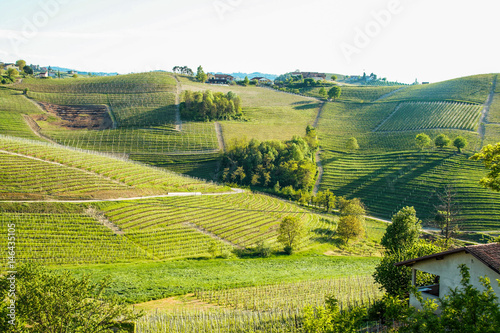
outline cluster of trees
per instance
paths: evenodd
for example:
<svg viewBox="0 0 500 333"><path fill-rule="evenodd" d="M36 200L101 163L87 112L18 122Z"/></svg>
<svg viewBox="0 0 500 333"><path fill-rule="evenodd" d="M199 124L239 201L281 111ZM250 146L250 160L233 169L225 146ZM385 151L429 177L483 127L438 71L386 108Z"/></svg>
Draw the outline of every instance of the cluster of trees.
<svg viewBox="0 0 500 333"><path fill-rule="evenodd" d="M292 75L291 73L287 73L276 78L275 83L272 87L278 90L298 94L308 90L312 87L321 87L319 90L319 94L324 98L336 100L341 94L341 88L336 85L332 87L331 86L336 83L328 82L324 80L316 80L309 78L304 79L301 75ZM330 78L334 81L338 78L334 75ZM327 89L328 87L332 88Z"/></svg>
<svg viewBox="0 0 500 333"><path fill-rule="evenodd" d="M25 60L18 60L17 62L16 60L16 65L20 70L21 72L14 68L10 68L5 71L4 64L0 64L0 76L2 76L1 81L2 84L6 84L14 82L16 78L17 77L22 74L25 75L33 75L34 71L33 71L32 67L31 67L27 65Z"/></svg>
<svg viewBox="0 0 500 333"><path fill-rule="evenodd" d="M204 71L201 65L197 68L197 72L196 77L197 81L201 82L202 83L206 82L208 78L208 76Z"/></svg>
<svg viewBox="0 0 500 333"><path fill-rule="evenodd" d="M205 120L232 119L237 119L243 116L240 97L231 91L226 94L219 92L212 93L214 92L208 90L204 92L195 92L187 90L182 93L182 101L180 105L180 111L183 118L187 119L207 121Z"/></svg>
<svg viewBox="0 0 500 333"><path fill-rule="evenodd" d="M313 153L317 150L317 141L316 130L312 127L308 126L305 137L294 136L291 140L285 141L274 140L261 142L253 139L249 142L235 140L224 155L222 164L223 172L221 177L223 181L240 184L271 188L277 193L286 189L310 191L314 184L317 171Z"/></svg>
<svg viewBox="0 0 500 333"><path fill-rule="evenodd" d="M424 133L421 133L416 136L415 141L416 146L421 150L430 146L432 141L428 135ZM452 141L447 135L443 134L439 134L434 140L434 144L437 148L441 148L448 147ZM453 146L457 148L458 152L461 153L461 149L465 148L468 143L466 139L461 136L457 136L453 141Z"/></svg>
<svg viewBox="0 0 500 333"><path fill-rule="evenodd" d="M185 66L174 66L173 68L173 72L179 74L193 76L194 74L194 72L189 67Z"/></svg>
<svg viewBox="0 0 500 333"><path fill-rule="evenodd" d="M38 332L83 332L87 333L108 332L134 332L134 322L143 314L133 311L128 304L124 304L116 298L104 295L112 283L108 278L94 283L88 275L77 278L67 271L63 272L54 272L35 264L22 264L15 274L15 296L11 291L11 274L0 275L0 331L17 333Z"/></svg>

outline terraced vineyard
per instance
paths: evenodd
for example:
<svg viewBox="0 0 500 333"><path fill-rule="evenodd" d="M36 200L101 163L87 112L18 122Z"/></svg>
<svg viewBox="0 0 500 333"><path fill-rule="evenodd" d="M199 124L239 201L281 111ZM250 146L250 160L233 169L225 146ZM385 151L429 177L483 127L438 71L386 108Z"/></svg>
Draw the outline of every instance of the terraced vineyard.
<svg viewBox="0 0 500 333"><path fill-rule="evenodd" d="M455 129L475 131L477 130L479 120L481 115L482 105L469 104L465 103L433 102L409 102L399 104L393 113L380 124L376 129L378 131L406 131L428 129Z"/></svg>
<svg viewBox="0 0 500 333"><path fill-rule="evenodd" d="M336 154L330 155L332 162L324 164L325 172L321 188L328 188L338 195L344 195L348 197L360 197L368 207L370 214L388 219L401 208L407 205L415 207L418 216L425 221L434 217L434 206L437 202L436 194L449 184L455 188L456 194L456 201L461 208L462 230L491 230L499 228L500 214L500 208L494 203L500 201L500 194L489 191L478 186L478 181L484 174L476 163L468 160L468 155L458 155L450 151L421 152L409 151L380 154L346 155Z"/></svg>
<svg viewBox="0 0 500 333"><path fill-rule="evenodd" d="M27 213L21 213L1 212L0 217L0 239L2 267L5 267L7 255L7 240L9 225L11 229L15 229L16 244L16 261L35 261L45 264L62 264L69 263L73 264L106 263L148 258L146 253L125 237L114 233L108 228L91 217L84 214Z"/></svg>
<svg viewBox="0 0 500 333"><path fill-rule="evenodd" d="M0 150L18 154L28 157L34 157L44 161L54 162L73 169L83 170L77 173L80 177L70 182L81 182L84 187L89 173L115 181L132 188L126 191L121 191L121 195L128 196L135 196L147 194L164 194L168 191L179 192L191 191L208 192L214 192L227 191L228 189L174 173L146 166L106 155L69 149L51 144L9 137L0 137ZM26 172L22 169L10 172L10 177L25 179L26 175L19 175ZM34 163L31 170L43 172L38 166L41 162L30 159L30 163ZM42 178L42 174L36 173L32 176ZM14 159L18 158L10 154L8 157Z"/></svg>
<svg viewBox="0 0 500 333"><path fill-rule="evenodd" d="M180 152L188 152L192 153L199 152L213 152L219 150L216 132L213 124L207 123L183 123L181 132L175 130L173 126L160 126L144 128L130 129L126 129L122 128L97 131L83 130L63 130L41 124L42 128L42 133L48 136L58 143L67 146L75 147L88 150L107 152L115 154L164 154Z"/></svg>
<svg viewBox="0 0 500 333"><path fill-rule="evenodd" d="M282 218L288 215L298 215L303 219L309 232L302 246L307 246L327 232L331 232L334 226L331 221L321 218L315 214L308 213L296 206L267 196L246 193L242 194L219 196L201 196L175 197L137 202L123 202L112 204L102 204L101 208L108 219L121 228L125 234L159 258L179 257L182 252L191 255L201 255L206 254L211 241L223 239L228 241L237 246L251 246L262 240L269 240L272 244L276 242L277 229ZM228 244L218 242L222 250L226 249Z"/></svg>
<svg viewBox="0 0 500 333"><path fill-rule="evenodd" d="M341 86L341 95L337 101L362 103L367 102L372 102L387 94L399 89L403 86L381 86L377 87L369 86ZM317 98L325 98L319 94L320 87L315 87L313 88L303 88L302 90L305 95ZM326 90L330 89L330 87L325 87Z"/></svg>
<svg viewBox="0 0 500 333"><path fill-rule="evenodd" d="M425 85L413 85L405 88L388 97L386 101L451 101L475 103L480 104L484 103L491 89L491 85L496 75L494 74L485 74L466 77Z"/></svg>
<svg viewBox="0 0 500 333"><path fill-rule="evenodd" d="M369 304L378 299L383 295L379 285L374 282L373 277L369 276L354 276L350 277L325 280L300 282L232 289L214 290L199 290L195 292L195 296L199 299L205 302L228 308L257 311L291 311L302 308L308 305L313 306L325 306L325 300L327 296L333 296L338 300L341 307L347 307L351 305Z"/></svg>

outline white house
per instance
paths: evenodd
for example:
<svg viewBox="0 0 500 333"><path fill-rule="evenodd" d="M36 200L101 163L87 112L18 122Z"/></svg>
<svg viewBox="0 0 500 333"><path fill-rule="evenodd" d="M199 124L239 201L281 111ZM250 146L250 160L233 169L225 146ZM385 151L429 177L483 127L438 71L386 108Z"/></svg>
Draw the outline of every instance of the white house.
<svg viewBox="0 0 500 333"><path fill-rule="evenodd" d="M469 267L470 277L470 281L473 286L480 290L485 290L479 281L479 277L489 277L491 285L497 296L500 296L500 288L496 280L500 278L500 243L490 243L490 244L467 246L397 263L396 266L407 266L412 267L412 282L415 286L416 271L429 273L435 275L435 284L427 286L417 286L424 299L436 299L445 295L449 292L450 288L454 288L460 285L461 277L459 267L460 264L464 264ZM412 295L410 297L410 305L420 309L421 307L417 299Z"/></svg>

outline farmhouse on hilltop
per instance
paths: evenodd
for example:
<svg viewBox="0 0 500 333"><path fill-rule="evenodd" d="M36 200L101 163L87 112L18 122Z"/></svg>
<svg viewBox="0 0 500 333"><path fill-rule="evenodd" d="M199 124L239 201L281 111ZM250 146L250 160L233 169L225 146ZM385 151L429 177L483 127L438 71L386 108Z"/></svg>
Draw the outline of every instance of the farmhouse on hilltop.
<svg viewBox="0 0 500 333"><path fill-rule="evenodd" d="M230 75L222 74L214 74L209 73L207 74L208 78L208 81L206 82L213 84L228 84L233 81L234 81L234 77Z"/></svg>
<svg viewBox="0 0 500 333"><path fill-rule="evenodd" d="M325 73L311 72L294 72L290 74L296 76L301 74L304 79L310 78L317 79L325 79L326 81L326 75Z"/></svg>
<svg viewBox="0 0 500 333"><path fill-rule="evenodd" d="M479 277L487 277L491 280L491 285L496 294L500 296L500 288L495 279L500 279L500 243L491 243L489 244L468 246L450 250L443 252L401 262L394 264L397 266L408 266L412 267L412 284L415 285L416 273L418 271L429 273L435 275L435 284L427 286L418 286L418 290L422 293L423 300L430 299L436 299L445 295L449 292L450 288L454 288L460 285L461 279L460 271L458 265L465 264L470 270L470 281L473 286L479 290L485 290L479 281ZM415 307L421 309L420 303L412 294L410 297L410 305Z"/></svg>
<svg viewBox="0 0 500 333"><path fill-rule="evenodd" d="M251 79L251 81L255 81L254 80L260 83L261 84L269 84L273 82L271 80L264 77L255 77Z"/></svg>
<svg viewBox="0 0 500 333"><path fill-rule="evenodd" d="M5 70L11 69L11 68L15 69L19 71L19 67L12 63L4 63L3 65Z"/></svg>

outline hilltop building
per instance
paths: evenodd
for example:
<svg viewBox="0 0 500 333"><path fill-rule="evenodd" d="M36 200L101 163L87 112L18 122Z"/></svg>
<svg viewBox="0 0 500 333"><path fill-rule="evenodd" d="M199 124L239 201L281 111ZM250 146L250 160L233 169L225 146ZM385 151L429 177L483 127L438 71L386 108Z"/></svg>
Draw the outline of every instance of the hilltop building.
<svg viewBox="0 0 500 333"><path fill-rule="evenodd" d="M308 78L312 78L318 80L318 79L322 79L326 80L326 75L325 73L313 72L293 72L290 74L296 76L301 74L304 79Z"/></svg>
<svg viewBox="0 0 500 333"><path fill-rule="evenodd" d="M429 299L436 299L445 295L449 292L450 288L454 288L460 285L461 277L458 265L463 264L469 267L471 277L470 281L473 286L479 290L485 290L479 281L479 277L487 277L492 281L491 285L497 296L500 295L500 288L496 280L500 278L500 243L490 243L490 244L467 246L397 263L396 266L407 266L412 267L412 284L415 285L417 271L429 273L435 275L435 283L427 286L418 286L418 290L422 293L424 300ZM412 294L410 297L410 305L415 307L421 309L420 303Z"/></svg>
<svg viewBox="0 0 500 333"><path fill-rule="evenodd" d="M255 77L250 80L252 81L257 81L261 84L271 84L272 82L271 80L263 77Z"/></svg>
<svg viewBox="0 0 500 333"><path fill-rule="evenodd" d="M234 77L230 75L222 74L214 74L209 73L207 74L208 78L208 81L206 82L213 84L229 84L229 83L234 81Z"/></svg>

